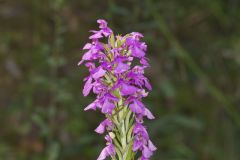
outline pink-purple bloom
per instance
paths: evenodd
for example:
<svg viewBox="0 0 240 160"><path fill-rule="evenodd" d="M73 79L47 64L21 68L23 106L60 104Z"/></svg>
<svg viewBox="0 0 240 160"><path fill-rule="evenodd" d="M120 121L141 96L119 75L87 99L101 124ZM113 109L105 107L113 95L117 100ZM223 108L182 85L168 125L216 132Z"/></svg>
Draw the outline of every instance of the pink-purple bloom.
<svg viewBox="0 0 240 160"><path fill-rule="evenodd" d="M100 123L100 125L95 129L95 133L96 132L100 134L102 134L106 131L105 130L109 129L109 130L113 129L111 127L113 126L112 122L108 119L105 119L104 121Z"/></svg>
<svg viewBox="0 0 240 160"><path fill-rule="evenodd" d="M84 79L85 83L83 90L83 95L86 96L92 92L96 95L96 99L83 110L94 110L98 109L105 115L106 119L102 121L95 131L100 134L107 132L105 138L107 142L105 147L100 154L97 160L104 160L109 156L113 157L117 155L123 157L127 154L122 152L127 149L122 150L121 147L131 147L129 152L141 152L140 160L148 160L152 155L156 148L149 138L148 132L143 124L143 118L154 119L154 117L150 110L146 108L142 101L142 98L148 96L148 91L152 89L152 88L148 80L144 75L145 68L149 67L148 59L145 56L147 45L141 41L143 35L137 32L133 32L124 36L119 35L114 36L113 32L108 26L106 20L100 19L96 21L99 25L99 30L95 30L91 31L92 35L88 38L92 41L88 43L82 48L85 52L79 64L80 65L85 62L85 65L88 69L90 74ZM121 136L125 136L126 142L121 142ZM131 124L131 118L136 120ZM123 130L121 125L125 125ZM126 135L127 131L131 134ZM107 43L103 43L105 39ZM124 131L119 131L120 128Z"/></svg>
<svg viewBox="0 0 240 160"><path fill-rule="evenodd" d="M116 153L115 148L112 142L112 138L108 135L106 135L105 138L106 142L107 140L106 146L102 151L97 159L98 160L104 160L108 157L106 156L114 156Z"/></svg>

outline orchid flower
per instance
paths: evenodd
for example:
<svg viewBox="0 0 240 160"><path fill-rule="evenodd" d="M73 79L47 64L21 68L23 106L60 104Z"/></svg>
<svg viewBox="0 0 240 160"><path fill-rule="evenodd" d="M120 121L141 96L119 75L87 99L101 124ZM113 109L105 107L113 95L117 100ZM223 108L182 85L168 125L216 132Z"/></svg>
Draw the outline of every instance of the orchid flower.
<svg viewBox="0 0 240 160"><path fill-rule="evenodd" d="M149 67L148 59L145 56L147 45L140 39L144 37L141 33L135 32L130 33L124 36L119 35L115 36L112 30L108 26L107 21L100 19L96 21L99 25L99 30L93 30L89 38L91 42L87 43L82 49L86 51L78 65L84 64L88 69L90 74L85 78L84 77L85 84L83 88L83 95L86 96L92 91L96 95L96 99L83 110L96 110L98 109L104 114L105 118L95 130L96 133L102 134L106 133L106 146L102 151L97 159L98 160L104 160L109 156L114 160L130 160L138 158L140 160L149 160L156 148L150 139L146 128L143 124L143 118L154 119L154 117L150 110L146 108L142 101L142 98L148 96L148 91L152 89L152 88L148 80L144 75L145 68ZM138 152L140 153L140 157L136 157ZM103 42L105 39L106 43Z"/></svg>

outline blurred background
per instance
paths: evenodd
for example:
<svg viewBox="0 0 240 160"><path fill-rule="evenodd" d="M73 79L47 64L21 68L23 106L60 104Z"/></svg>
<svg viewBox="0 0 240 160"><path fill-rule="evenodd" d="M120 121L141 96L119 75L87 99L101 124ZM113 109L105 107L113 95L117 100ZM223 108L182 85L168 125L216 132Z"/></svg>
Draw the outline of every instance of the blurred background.
<svg viewBox="0 0 240 160"><path fill-rule="evenodd" d="M157 117L154 121L145 121L153 141L158 149L153 156L152 160L240 160L240 36L240 0L234 0L117 0L0 0L0 160L95 160L105 143L103 136L98 135L93 131L104 117L98 112L83 112L83 108L95 99L93 94L86 98L82 96L83 79L87 74L87 68L76 66L82 55L82 47L88 40L89 30L98 28L96 21L99 17L106 19L115 33L125 34L134 31L142 32L145 36L144 40L148 45L148 51L147 56L150 60L151 66L146 72L153 86L153 90L144 102Z"/></svg>

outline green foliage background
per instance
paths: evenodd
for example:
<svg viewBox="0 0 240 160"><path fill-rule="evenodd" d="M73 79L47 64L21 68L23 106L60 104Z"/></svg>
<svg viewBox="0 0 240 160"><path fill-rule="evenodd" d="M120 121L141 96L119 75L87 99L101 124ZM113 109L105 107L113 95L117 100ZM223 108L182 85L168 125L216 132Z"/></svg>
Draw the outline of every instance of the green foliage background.
<svg viewBox="0 0 240 160"><path fill-rule="evenodd" d="M92 132L104 117L98 112L83 112L83 108L94 99L94 95L84 98L81 92L83 85L82 79L87 75L86 68L76 66L83 53L81 49L88 39L89 34L88 30L97 28L96 19L103 18L109 21L109 25L115 32L124 34L134 31L142 32L148 45L148 55L152 68L145 71L153 86L153 90L144 102L156 116L156 120L146 123L152 138L158 149L152 160L240 160L240 154L240 0L104 0L0 0L0 160L92 160L96 158L104 144L103 137Z"/></svg>

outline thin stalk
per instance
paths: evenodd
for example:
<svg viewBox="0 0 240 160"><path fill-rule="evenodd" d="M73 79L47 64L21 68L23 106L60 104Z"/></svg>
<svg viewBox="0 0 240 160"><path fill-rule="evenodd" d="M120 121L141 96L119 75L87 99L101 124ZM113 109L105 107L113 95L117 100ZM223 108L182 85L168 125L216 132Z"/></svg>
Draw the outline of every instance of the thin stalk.
<svg viewBox="0 0 240 160"><path fill-rule="evenodd" d="M129 110L128 106L123 106L123 99L120 95L119 97L119 101L120 102L116 103L116 108L114 109L114 113L111 117L107 116L113 121L115 128L113 132L115 136L113 139L113 143L116 149L117 155L116 154L117 160L132 160L134 155L134 152L132 151L133 137L133 126L134 128L132 121L134 119L134 115L130 109Z"/></svg>

